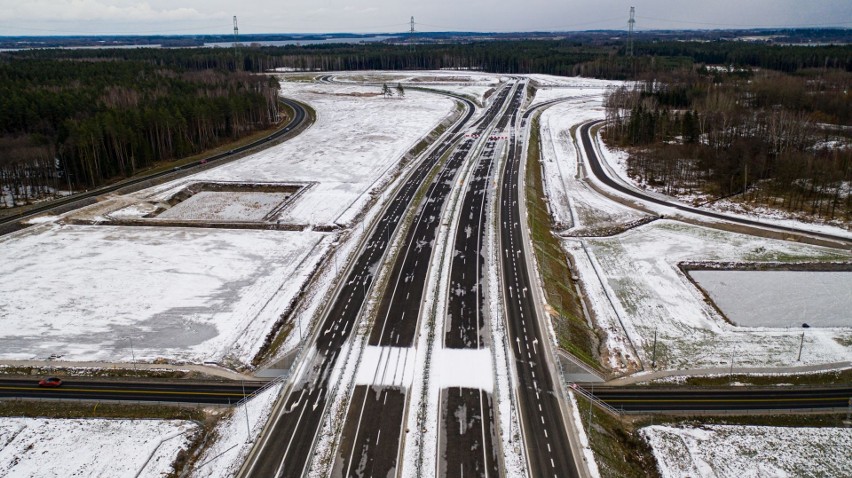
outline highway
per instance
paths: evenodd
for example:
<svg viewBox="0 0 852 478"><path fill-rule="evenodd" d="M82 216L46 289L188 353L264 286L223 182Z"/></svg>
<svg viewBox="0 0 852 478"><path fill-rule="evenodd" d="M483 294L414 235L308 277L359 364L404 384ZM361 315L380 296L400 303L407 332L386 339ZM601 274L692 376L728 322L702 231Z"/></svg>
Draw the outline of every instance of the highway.
<svg viewBox="0 0 852 478"><path fill-rule="evenodd" d="M508 323L509 339L516 367L518 404L530 476L539 477L578 477L579 473L574 460L560 401L562 393L560 385L554 382L551 366L544 349L549 343L541 329L533 297L535 285L531 279L529 265L534 261L526 258L524 239L521 228L526 226L526 218L522 217L521 205L525 198L521 189L521 165L525 158L521 157L523 150L516 135L512 135L500 189L499 220L503 300ZM536 109L528 109L523 116L525 122Z"/></svg>
<svg viewBox="0 0 852 478"><path fill-rule="evenodd" d="M301 126L307 120L307 112L300 103L286 98L281 98L281 102L292 108L295 112L294 116L286 126L265 137L251 143L180 166L170 169L125 180L109 185L49 201L23 212L0 218L0 235L13 232L27 226L19 223L29 218L45 213L60 214L95 203L95 197L135 186L140 187L148 187L154 185L156 180L169 180L176 179L179 175L194 174L197 169L217 166L230 160L238 159L238 155L283 137Z"/></svg>
<svg viewBox="0 0 852 478"><path fill-rule="evenodd" d="M506 146L506 130L511 120L513 126L524 95L524 83L517 83L509 103L492 130L483 132L487 136L462 199L455 230L450 269L450 284L445 317L444 348L469 349L492 348L488 331L489 325L486 321L483 287L483 271L486 265L483 247L486 238L488 215L487 200L496 201L490 191L493 181L495 158L499 159ZM466 476L499 477L499 448L494 448L497 440L492 395L484 390L454 387L441 390L441 437L438 449L439 457L438 464L439 476Z"/></svg>
<svg viewBox="0 0 852 478"><path fill-rule="evenodd" d="M606 173L596 152L590 132L592 127L602 122L600 120L582 124L579 130L583 146L591 171L597 179L616 191L641 200L661 205L686 212L738 224L786 233L791 233L821 238L842 243L848 246L852 243L850 238L827 233L811 231L761 222L740 217L728 215L673 202L662 198L650 195L629 187L615 180Z"/></svg>
<svg viewBox="0 0 852 478"><path fill-rule="evenodd" d="M374 346L412 347L417 331L423 297L429 278L429 266L444 205L456 182L455 178L473 150L478 138L486 134L493 125L513 88L507 86L500 90L489 108L452 152L440 175L430 184L425 200L416 215L415 221L402 242L405 246L392 268L387 287L382 296L368 344ZM407 391L399 388L359 385L355 389L347 414L345 429L352 429L353 433L344 433L336 455L335 470L342 470L342 476L392 476L396 471L396 460L400 451L399 444L405 413L405 407L375 407L375 395L405 401ZM381 448L374 445L379 439L385 444Z"/></svg>
<svg viewBox="0 0 852 478"><path fill-rule="evenodd" d="M445 140L415 168L390 202L377 225L370 234L361 253L352 266L346 279L323 319L311 350L304 358L307 362L305 372L288 392L284 403L271 418L271 422L249 459L241 471L240 476L265 477L300 477L309 465L315 440L321 425L330 390L335 384L329 383L331 371L339 358L338 354L350 337L353 326L358 320L374 279L374 275L380 266L390 241L421 185L448 150L460 139L462 130L470 120L474 112L474 106L469 100L459 99L466 105L467 113L449 132Z"/></svg>
<svg viewBox="0 0 852 478"><path fill-rule="evenodd" d="M267 382L231 382L213 383L183 382L137 382L73 379L65 380L62 386L53 388L38 387L38 379L10 379L2 378L0 382L0 399L7 398L70 399L94 401L104 400L119 401L142 401L216 404L225 405L237 403L246 395L251 394Z"/></svg>

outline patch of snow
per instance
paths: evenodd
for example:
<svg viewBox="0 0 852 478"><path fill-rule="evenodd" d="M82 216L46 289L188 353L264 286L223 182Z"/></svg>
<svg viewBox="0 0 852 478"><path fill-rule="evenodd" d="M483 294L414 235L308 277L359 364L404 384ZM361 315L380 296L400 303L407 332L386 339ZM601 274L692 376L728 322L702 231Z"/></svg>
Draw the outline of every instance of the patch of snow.
<svg viewBox="0 0 852 478"><path fill-rule="evenodd" d="M229 356L249 363L278 316L292 302L333 238L328 233L181 228L90 226L61 226L55 224L38 226L0 238L0 274L6 279L0 283L0 358L22 360L61 355L63 360L125 362L135 360L150 361L160 357L179 361L220 361Z"/></svg>
<svg viewBox="0 0 852 478"><path fill-rule="evenodd" d="M50 478L60 476L89 477L161 477L173 471L172 465L179 451L188 447L191 432L199 428L194 422L173 420L138 420L16 418L2 417L0 421L0 475L9 477ZM85 446L81 446L81 437L85 437Z"/></svg>
<svg viewBox="0 0 852 478"><path fill-rule="evenodd" d="M852 327L852 317L849 313L852 307L852 272L782 271L693 270L688 273L710 296L731 321L740 326L775 327L797 327L805 322L811 327Z"/></svg>
<svg viewBox="0 0 852 478"><path fill-rule="evenodd" d="M852 454L848 453L852 446L852 428L823 428L707 425L700 427L649 426L641 429L640 433L651 446L661 475L666 478L709 476L721 478L749 478L815 476L849 476L852 471Z"/></svg>
<svg viewBox="0 0 852 478"><path fill-rule="evenodd" d="M231 409L231 414L220 421L215 430L217 438L215 442L208 446L194 467L190 476L198 478L230 478L235 476L252 447L253 441L257 439L266 423L283 386L283 382L273 382L264 390L260 391L256 395Z"/></svg>
<svg viewBox="0 0 852 478"><path fill-rule="evenodd" d="M293 193L245 192L229 192L201 191L160 214L158 218L171 219L196 219L223 221L260 221L276 207L290 197Z"/></svg>
<svg viewBox="0 0 852 478"><path fill-rule="evenodd" d="M580 148L572 134L571 130L584 122L604 118L603 99L603 90L597 89L547 108L540 116L541 149L544 185L549 206L557 229L570 229L575 233L595 234L608 231L620 225L632 223L642 218L645 214L609 199L593 189L587 181L582 180L584 171L580 167ZM563 94L575 92L575 90L557 89L552 91ZM536 94L536 102L540 97L540 89Z"/></svg>
<svg viewBox="0 0 852 478"><path fill-rule="evenodd" d="M703 295L676 265L683 261L752 262L850 260L850 252L738 234L664 220L631 230L616 237L579 240L567 239L562 243L572 254L593 314L598 324L607 335L607 346L612 354L609 365L618 370L625 370L634 356L630 341L646 364L650 361L654 334L658 333L657 364L661 369L708 368L730 363L732 353L736 358L736 367L777 367L825 364L852 360L852 346L847 345L852 337L851 328L811 328L806 335L801 361L797 361L801 330L734 326L726 322L704 299Z"/></svg>
<svg viewBox="0 0 852 478"><path fill-rule="evenodd" d="M47 223L54 222L60 218L60 216L47 215L43 216L39 216L25 221L29 224L42 224Z"/></svg>

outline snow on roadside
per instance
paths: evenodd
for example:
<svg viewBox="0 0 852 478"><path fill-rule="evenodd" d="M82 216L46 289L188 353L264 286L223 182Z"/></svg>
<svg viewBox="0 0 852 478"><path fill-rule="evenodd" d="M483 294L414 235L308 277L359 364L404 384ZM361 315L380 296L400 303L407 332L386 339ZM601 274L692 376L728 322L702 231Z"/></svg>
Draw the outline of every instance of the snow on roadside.
<svg viewBox="0 0 852 478"><path fill-rule="evenodd" d="M0 418L0 476L39 478L50 478L60 476L134 478L139 472L141 477L160 477L173 471L172 466L178 452L188 446L191 433L199 428L191 421L166 420L5 418ZM85 446L81 446L81 437L85 437Z"/></svg>
<svg viewBox="0 0 852 478"><path fill-rule="evenodd" d="M686 476L711 476L721 478L754 478L800 476L852 476L852 428L819 428L713 425L697 427L655 426L641 428L640 433L651 446L662 478L674 478Z"/></svg>
<svg viewBox="0 0 852 478"><path fill-rule="evenodd" d="M592 189L587 182L578 179L579 169L579 148L571 134L571 129L587 121L604 118L603 101L603 90L597 89L594 94L586 94L549 107L540 115L541 153L541 163L543 167L544 183L550 209L555 221L557 229L570 227L576 233L605 231L622 224L634 222L646 215L640 212L609 199ZM575 90L557 89L552 91L566 96ZM536 102L538 102L542 90L536 92Z"/></svg>
<svg viewBox="0 0 852 478"><path fill-rule="evenodd" d="M632 230L615 237L579 240L567 239L562 243L573 255L583 287L599 326L607 332L608 347L613 354L609 365L623 371L629 360L624 356L632 354L628 338L633 342L647 366L651 357L654 334L658 333L657 366L662 369L687 369L716 367L730 363L730 356L735 355L736 367L776 367L824 364L852 360L852 328L811 328L806 335L801 361L796 360L801 330L781 328L736 327L725 321L677 266L682 261L748 262L847 261L852 258L849 252L733 233L666 220L662 220Z"/></svg>
<svg viewBox="0 0 852 478"><path fill-rule="evenodd" d="M221 420L214 430L215 441L206 447L205 451L194 466L190 476L200 478L230 478L235 476L261 432L266 423L283 386L283 382L277 381L269 384L266 389L257 393L242 404L232 407L230 416Z"/></svg>

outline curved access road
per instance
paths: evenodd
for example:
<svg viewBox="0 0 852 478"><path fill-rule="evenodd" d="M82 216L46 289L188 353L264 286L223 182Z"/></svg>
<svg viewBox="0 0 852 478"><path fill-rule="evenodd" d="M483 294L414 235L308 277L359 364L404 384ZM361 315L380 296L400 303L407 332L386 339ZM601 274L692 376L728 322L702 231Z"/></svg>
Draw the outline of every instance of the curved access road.
<svg viewBox="0 0 852 478"><path fill-rule="evenodd" d="M678 203L650 195L629 187L615 180L607 174L595 149L590 131L592 127L604 121L593 121L581 125L580 133L584 150L586 154L591 171L598 180L620 193L648 202L668 207L685 212L741 225L782 233L789 233L806 236L810 236L844 244L847 248L852 247L852 240L848 237L778 225L775 225L707 210Z"/></svg>
<svg viewBox="0 0 852 478"><path fill-rule="evenodd" d="M282 98L281 102L294 110L294 116L286 126L265 137L223 153L215 154L175 168L129 179L105 186L50 201L20 213L4 217L0 221L0 235L9 233L27 226L19 223L24 220L45 213L64 213L94 203L97 196L140 185L144 187L152 185L155 180L162 179L171 180L188 173L194 173L197 169L210 167L211 163L218 165L236 159L238 154L254 150L275 140L281 139L303 125L308 118L305 107L299 102L286 98Z"/></svg>

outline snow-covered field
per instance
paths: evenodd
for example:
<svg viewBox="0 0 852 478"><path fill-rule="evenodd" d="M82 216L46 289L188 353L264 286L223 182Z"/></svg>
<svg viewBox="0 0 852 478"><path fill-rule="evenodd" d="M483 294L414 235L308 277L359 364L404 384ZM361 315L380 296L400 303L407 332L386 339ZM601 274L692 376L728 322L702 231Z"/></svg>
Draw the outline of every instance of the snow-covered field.
<svg viewBox="0 0 852 478"><path fill-rule="evenodd" d="M190 421L74 419L7 418L0 418L0 476L21 478L94 477L132 478L137 477L161 477L171 472L173 463L179 451L187 447L192 432L199 428L196 424Z"/></svg>
<svg viewBox="0 0 852 478"><path fill-rule="evenodd" d="M260 221L276 207L285 201L293 193L249 192L228 192L202 191L185 200L162 213L157 217L169 219L200 219L224 221Z"/></svg>
<svg viewBox="0 0 852 478"><path fill-rule="evenodd" d="M475 99L481 106L485 100L485 95L495 90L506 78L494 74L471 71L460 72L456 71L431 70L407 74L394 73L358 72L340 72L333 75L334 81L341 82L353 82L358 83L367 82L376 84L381 83L387 83L390 87L400 83L404 88L411 87L418 87L447 92Z"/></svg>
<svg viewBox="0 0 852 478"><path fill-rule="evenodd" d="M773 367L823 364L852 360L852 327L808 329L801 361L797 357L801 330L754 327L737 327L729 324L705 301L701 292L676 265L681 261L754 262L772 262L847 261L852 259L850 252L733 233L666 220L661 220L609 238L581 239L564 239L563 244L574 257L584 290L599 325L606 331L610 352L609 365L619 371L636 362L636 352L648 367L651 359L655 330L657 334L657 367L665 369L693 369L729 364L731 355L735 356L735 367ZM773 299L790 307L800 308L794 297L783 296Z"/></svg>
<svg viewBox="0 0 852 478"><path fill-rule="evenodd" d="M333 237L323 233L217 229L92 226L63 226L46 223L0 239L0 327L0 359L42 359L55 354L72 361L132 361L150 361L160 357L175 361L219 361L229 356L245 362L257 351L269 328L296 295Z"/></svg>
<svg viewBox="0 0 852 478"><path fill-rule="evenodd" d="M772 271L695 270L688 273L707 292L717 305L733 323L743 326L780 327L797 327L805 322L811 327L852 327L852 316L849 312L852 308L852 272Z"/></svg>
<svg viewBox="0 0 852 478"><path fill-rule="evenodd" d="M411 91L403 98L383 98L376 86L300 83L283 81L281 94L306 103L316 110L317 120L315 124L295 138L235 162L153 188L147 199L167 198L191 181L280 182L317 182L315 186L309 189L274 219L284 223L307 224L349 224L360 214L372 195L377 194L391 179L403 155L454 110L454 101L431 94Z"/></svg>
<svg viewBox="0 0 852 478"><path fill-rule="evenodd" d="M23 360L60 356L63 361L150 361L161 358L171 361L246 363L257 353L273 323L286 313L321 259L340 235L305 232L148 227L74 226L45 223L0 239L0 272L5 279L0 286L0 359ZM112 199L75 214L97 218L101 211L118 210L112 217L137 218L152 212L152 203L169 198L192 182L286 183L313 183L272 221L301 224L350 224L399 172L399 161L410 148L455 110L453 101L431 94L412 92L403 99L384 99L368 86L282 82L282 94L309 103L317 112L317 122L296 138L240 160L130 195ZM200 192L164 215L181 219L258 220L284 199L284 195L240 193L237 202L230 193Z"/></svg>
<svg viewBox="0 0 852 478"><path fill-rule="evenodd" d="M651 444L662 478L700 477L739 478L774 478L823 476L828 477L852 477L852 428L790 428L786 427L709 425L700 427L651 426L641 429L639 433Z"/></svg>

